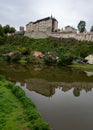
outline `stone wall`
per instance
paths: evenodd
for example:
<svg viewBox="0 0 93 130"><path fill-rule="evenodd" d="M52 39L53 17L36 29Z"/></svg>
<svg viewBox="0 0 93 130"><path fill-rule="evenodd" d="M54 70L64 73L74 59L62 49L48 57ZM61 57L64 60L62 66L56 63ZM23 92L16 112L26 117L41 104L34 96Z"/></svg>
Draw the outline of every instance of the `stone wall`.
<svg viewBox="0 0 93 130"><path fill-rule="evenodd" d="M75 39L83 41L83 40L86 41L93 41L93 32L79 33L76 32L78 31L74 28L70 26L66 26L64 31L63 29L62 32L56 32L57 29L58 31L58 21L54 18L50 17L46 17L46 18L38 20L34 22L30 22L26 25L26 29L25 36L29 36L28 37L37 39L40 38L54 37L59 38L75 38Z"/></svg>
<svg viewBox="0 0 93 130"><path fill-rule="evenodd" d="M50 37L51 35L51 37L62 38L74 38L81 41L93 41L93 32L83 33L66 33L60 32L62 33L51 33Z"/></svg>
<svg viewBox="0 0 93 130"><path fill-rule="evenodd" d="M33 38L45 38L49 37L49 36L52 32L53 31L57 30L58 28L58 23L56 19L51 17L49 17L39 20L35 21L37 22L31 22L26 25L26 31L25 36L27 36Z"/></svg>
<svg viewBox="0 0 93 130"><path fill-rule="evenodd" d="M48 38L49 36L47 33L43 32L26 32L25 35L26 36L28 37L37 39L42 38Z"/></svg>

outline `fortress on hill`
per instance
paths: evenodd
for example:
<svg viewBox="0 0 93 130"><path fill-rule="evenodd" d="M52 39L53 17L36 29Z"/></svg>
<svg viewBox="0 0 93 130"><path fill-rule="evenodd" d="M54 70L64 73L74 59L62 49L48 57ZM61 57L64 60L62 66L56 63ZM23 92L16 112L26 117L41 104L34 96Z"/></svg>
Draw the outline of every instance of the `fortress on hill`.
<svg viewBox="0 0 93 130"><path fill-rule="evenodd" d="M75 39L83 41L83 40L88 41L93 41L93 32L87 32L81 33L77 33L77 29L74 28L70 26L66 26L64 30L60 30L59 32L58 25L58 21L54 18L51 16L52 17L47 17L36 21L34 22L30 22L26 25L26 29L25 36L29 36L28 37L37 39L40 38L46 38L50 37L61 38L75 38Z"/></svg>

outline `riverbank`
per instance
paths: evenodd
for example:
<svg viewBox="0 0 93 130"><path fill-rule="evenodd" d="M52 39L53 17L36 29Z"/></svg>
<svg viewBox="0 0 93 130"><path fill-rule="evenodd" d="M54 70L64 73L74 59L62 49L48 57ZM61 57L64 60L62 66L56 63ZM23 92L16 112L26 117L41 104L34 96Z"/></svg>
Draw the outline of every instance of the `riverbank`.
<svg viewBox="0 0 93 130"><path fill-rule="evenodd" d="M93 53L93 42L83 41L78 41L74 39L70 38L66 39L67 38L63 39L45 38L46 39L33 39L23 36L19 35L16 35L12 36L6 36L4 41L0 44L0 56L4 61L17 63L24 64L30 63L31 64L46 64L51 65L55 64L59 66L64 66L72 64L73 61L80 59L84 60L85 57Z"/></svg>
<svg viewBox="0 0 93 130"><path fill-rule="evenodd" d="M45 123L41 117L40 113L37 110L34 104L30 99L26 97L25 93L20 87L16 86L12 83L6 80L1 76L0 77L0 130L31 130L45 130L50 130L49 126L46 122Z"/></svg>
<svg viewBox="0 0 93 130"><path fill-rule="evenodd" d="M71 65L70 66L70 67L74 68L83 69L81 70L86 70L93 71L93 65L89 64L83 64L75 63Z"/></svg>

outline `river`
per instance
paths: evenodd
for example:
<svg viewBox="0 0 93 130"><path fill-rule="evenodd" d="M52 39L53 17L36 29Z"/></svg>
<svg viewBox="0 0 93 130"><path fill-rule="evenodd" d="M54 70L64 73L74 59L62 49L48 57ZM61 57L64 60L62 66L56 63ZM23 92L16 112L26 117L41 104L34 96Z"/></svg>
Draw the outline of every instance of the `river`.
<svg viewBox="0 0 93 130"><path fill-rule="evenodd" d="M16 85L20 85L24 90L29 98L31 98L34 102L41 114L44 120L48 122L53 130L92 130L93 128L93 72L85 71L77 69L69 68L65 67L49 66L33 65L35 66L29 65L23 65L14 64L0 63L0 74L5 75L7 79L8 79L16 83Z"/></svg>

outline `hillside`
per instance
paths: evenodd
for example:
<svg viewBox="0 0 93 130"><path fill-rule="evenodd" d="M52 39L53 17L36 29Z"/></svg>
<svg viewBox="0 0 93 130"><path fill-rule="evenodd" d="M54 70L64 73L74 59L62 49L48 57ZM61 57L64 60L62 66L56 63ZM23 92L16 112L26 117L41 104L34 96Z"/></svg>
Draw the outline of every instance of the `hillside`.
<svg viewBox="0 0 93 130"><path fill-rule="evenodd" d="M1 43L0 48L0 55L5 54L11 52L16 52L14 51L20 52L26 55L30 55L32 53L30 52L36 51L40 51L44 54L46 54L48 52L54 52L54 51L59 55L57 56L61 58L63 57L67 57L65 56L70 57L68 56L73 57L73 59L83 58L87 56L88 55L93 53L93 42L83 41L78 41L74 39L70 38L71 39L56 39L52 38L40 39L31 39L27 37L18 35L13 35L15 36L10 36L5 38L3 41L3 43Z"/></svg>

